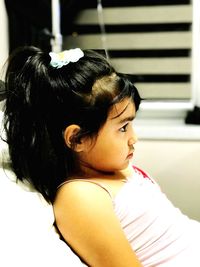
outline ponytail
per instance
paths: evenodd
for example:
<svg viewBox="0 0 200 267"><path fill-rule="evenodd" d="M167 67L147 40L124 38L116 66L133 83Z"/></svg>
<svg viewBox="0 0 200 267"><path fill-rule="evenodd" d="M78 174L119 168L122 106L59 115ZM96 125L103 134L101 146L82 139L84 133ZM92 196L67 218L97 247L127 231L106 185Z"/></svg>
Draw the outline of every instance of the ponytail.
<svg viewBox="0 0 200 267"><path fill-rule="evenodd" d="M50 90L48 83L48 68L50 57L38 49L33 47L28 47L16 51L10 58L6 76L6 94L7 96L5 110L5 127L12 167L18 179L23 180L29 180L35 187L48 201L53 200L57 185L59 184L59 175L56 170L59 170L61 178L65 172L61 163L63 161L62 154L58 157L55 150L55 146L59 144L54 144L50 134L51 129L48 127L45 113L48 110L45 110L49 95L46 91ZM62 140L60 146L63 146ZM51 109L55 109L52 105Z"/></svg>

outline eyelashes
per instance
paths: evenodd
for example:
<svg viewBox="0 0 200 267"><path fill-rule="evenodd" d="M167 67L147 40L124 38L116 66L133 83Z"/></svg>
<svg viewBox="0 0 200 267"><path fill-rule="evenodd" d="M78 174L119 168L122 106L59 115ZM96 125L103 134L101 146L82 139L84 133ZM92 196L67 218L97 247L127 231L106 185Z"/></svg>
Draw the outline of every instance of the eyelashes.
<svg viewBox="0 0 200 267"><path fill-rule="evenodd" d="M130 123L126 123L126 124L118 130L121 132L126 132L127 130L127 128L129 124Z"/></svg>

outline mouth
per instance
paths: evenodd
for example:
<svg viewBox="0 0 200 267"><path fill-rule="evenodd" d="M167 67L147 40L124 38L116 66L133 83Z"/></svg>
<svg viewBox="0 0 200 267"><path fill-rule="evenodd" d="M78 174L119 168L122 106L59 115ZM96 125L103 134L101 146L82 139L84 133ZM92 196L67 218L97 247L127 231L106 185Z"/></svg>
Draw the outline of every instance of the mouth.
<svg viewBox="0 0 200 267"><path fill-rule="evenodd" d="M128 159L132 159L133 155L133 153L132 153L128 155L127 158Z"/></svg>
<svg viewBox="0 0 200 267"><path fill-rule="evenodd" d="M127 158L130 159L133 157L133 153L135 149L134 150L134 146L131 150L132 151L128 154Z"/></svg>
<svg viewBox="0 0 200 267"><path fill-rule="evenodd" d="M133 153L130 153L127 157L127 159L131 159L133 157Z"/></svg>

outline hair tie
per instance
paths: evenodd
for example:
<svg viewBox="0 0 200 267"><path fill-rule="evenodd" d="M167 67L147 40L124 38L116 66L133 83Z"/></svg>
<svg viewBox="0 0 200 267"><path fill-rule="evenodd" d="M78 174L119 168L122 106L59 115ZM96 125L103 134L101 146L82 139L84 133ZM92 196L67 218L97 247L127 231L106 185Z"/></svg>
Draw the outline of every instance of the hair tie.
<svg viewBox="0 0 200 267"><path fill-rule="evenodd" d="M49 55L51 58L50 65L53 67L58 69L59 68L63 67L65 65L69 64L71 62L73 63L78 61L78 60L84 56L84 55L83 51L79 48L75 48L75 49L66 50L58 53L52 52L49 53Z"/></svg>

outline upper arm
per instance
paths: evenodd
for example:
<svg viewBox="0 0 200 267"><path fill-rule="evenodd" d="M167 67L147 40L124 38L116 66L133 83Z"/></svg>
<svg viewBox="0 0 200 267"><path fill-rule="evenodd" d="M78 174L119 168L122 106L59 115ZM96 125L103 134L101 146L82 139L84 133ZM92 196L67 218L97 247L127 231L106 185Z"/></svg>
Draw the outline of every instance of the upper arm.
<svg viewBox="0 0 200 267"><path fill-rule="evenodd" d="M57 225L64 238L77 253L89 266L120 267L137 267L141 266L136 256L126 238L114 211L111 198L107 192L99 187L91 183L77 182L73 182L65 185L59 191L54 204L54 209Z"/></svg>

